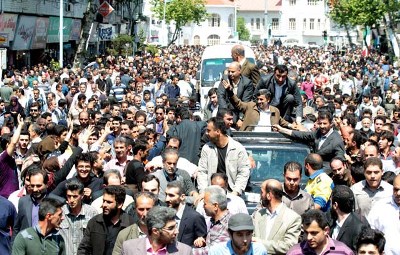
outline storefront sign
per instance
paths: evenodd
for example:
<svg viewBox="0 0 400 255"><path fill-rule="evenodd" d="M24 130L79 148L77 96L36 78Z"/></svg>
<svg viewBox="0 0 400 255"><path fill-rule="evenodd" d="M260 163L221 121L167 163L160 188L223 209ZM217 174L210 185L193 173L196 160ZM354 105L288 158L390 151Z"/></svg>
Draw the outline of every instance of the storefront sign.
<svg viewBox="0 0 400 255"><path fill-rule="evenodd" d="M12 49L15 50L29 50L31 45L32 38L34 34L36 22L37 17L29 16L20 16L19 19L17 29L16 31Z"/></svg>
<svg viewBox="0 0 400 255"><path fill-rule="evenodd" d="M49 20L50 19L46 18L39 17L38 19L37 17L36 23L35 34L33 38L31 49L42 49L46 48L47 38L47 32L49 24Z"/></svg>
<svg viewBox="0 0 400 255"><path fill-rule="evenodd" d="M17 22L18 16L17 14L8 14L4 13L0 15L0 32L3 33L8 34L8 38L9 40L13 40L14 39Z"/></svg>
<svg viewBox="0 0 400 255"><path fill-rule="evenodd" d="M49 25L47 37L47 43L55 43L59 42L59 28L60 24L59 21L59 17L50 17L49 20ZM72 19L70 18L64 18L63 21L63 42L68 42L68 41L70 37L72 23Z"/></svg>
<svg viewBox="0 0 400 255"><path fill-rule="evenodd" d="M100 24L99 29L99 36L102 41L108 41L112 40L115 36L115 27L113 25L107 24Z"/></svg>
<svg viewBox="0 0 400 255"><path fill-rule="evenodd" d="M72 25L71 28L71 32L69 40L78 41L80 40L81 32L81 20L79 19L73 19Z"/></svg>

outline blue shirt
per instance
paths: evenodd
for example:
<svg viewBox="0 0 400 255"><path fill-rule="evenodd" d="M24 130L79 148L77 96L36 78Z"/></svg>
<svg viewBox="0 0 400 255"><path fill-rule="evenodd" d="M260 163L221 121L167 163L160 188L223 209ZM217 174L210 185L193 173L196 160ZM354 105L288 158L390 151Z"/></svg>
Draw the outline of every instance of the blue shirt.
<svg viewBox="0 0 400 255"><path fill-rule="evenodd" d="M227 241L229 242L217 244L211 247L208 253L208 255L236 255L232 247L231 241ZM250 249L243 255L267 255L267 252L264 246L260 243L252 242L250 245Z"/></svg>

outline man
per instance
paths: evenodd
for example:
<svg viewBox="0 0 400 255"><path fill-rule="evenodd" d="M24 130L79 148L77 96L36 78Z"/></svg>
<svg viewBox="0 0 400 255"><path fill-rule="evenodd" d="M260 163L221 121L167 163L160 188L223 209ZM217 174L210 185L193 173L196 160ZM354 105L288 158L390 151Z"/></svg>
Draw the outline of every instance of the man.
<svg viewBox="0 0 400 255"><path fill-rule="evenodd" d="M353 251L349 248L343 243L335 240L329 237L329 229L328 222L324 214L319 210L314 210L314 209L307 212L302 215L302 223L306 239L298 244L294 245L288 252L287 254L290 255L315 254L319 254L323 255L328 254L333 254L354 255Z"/></svg>
<svg viewBox="0 0 400 255"><path fill-rule="evenodd" d="M166 197L165 192L168 182L175 180L180 180L183 184L184 193L186 196L190 196L194 199L198 198L198 194L192 182L191 178L187 172L183 170L177 168L177 162L179 157L178 150L170 148L164 151L162 156L163 160L163 169L157 171L152 174L159 179L160 183L160 188L159 199L164 202ZM193 202L191 197L188 202Z"/></svg>
<svg viewBox="0 0 400 255"><path fill-rule="evenodd" d="M250 79L254 85L254 86L257 85L260 79L260 73L256 65L248 61L245 56L245 50L243 46L244 45L236 45L232 47L231 52L232 60L237 62L240 64L241 68L241 74L246 77Z"/></svg>
<svg viewBox="0 0 400 255"><path fill-rule="evenodd" d="M207 105L205 106L204 111L204 118L202 119L207 120L211 118L211 117L215 117L217 114L219 107L218 96L218 92L217 88L211 88L208 92L209 101Z"/></svg>
<svg viewBox="0 0 400 255"><path fill-rule="evenodd" d="M39 208L42 201L46 197L54 198L64 202L62 198L47 193L48 176L45 171L37 167L36 167L30 171L28 177L32 191L31 194L20 198L18 202L18 214L17 219L15 223L13 233L13 238L21 231L27 228L32 227L38 224L39 220Z"/></svg>
<svg viewBox="0 0 400 255"><path fill-rule="evenodd" d="M195 177L197 173L197 166L181 156L180 156L177 163L177 168L180 169L185 170L191 177ZM146 164L145 169L153 171L157 169L159 169L163 167L162 156L160 155L151 159L151 161ZM179 150L181 142L181 140L177 137L169 137L166 144L165 149L170 148Z"/></svg>
<svg viewBox="0 0 400 255"><path fill-rule="evenodd" d="M207 135L209 136L210 142L204 145L201 152L201 156L198 167L198 188L201 194L210 183L212 174L216 172L221 172L228 175L228 190L237 195L241 195L245 190L250 174L250 165L246 149L238 142L234 140L226 134L226 125L222 119L213 117L208 121L207 128Z"/></svg>
<svg viewBox="0 0 400 255"><path fill-rule="evenodd" d="M255 228L253 241L262 243L267 250L269 254L285 254L293 245L297 243L300 235L301 225L301 219L299 215L287 207L282 201L283 190L282 189L282 185L279 181L272 179L264 181L261 187L261 198L264 208L256 212L254 219Z"/></svg>
<svg viewBox="0 0 400 255"><path fill-rule="evenodd" d="M332 199L331 215L333 221L330 230L330 236L334 239L342 242L354 251L356 251L357 238L361 232L364 224L357 215L353 212L354 204L354 197L353 193L350 188L344 185L340 185L333 188L331 201Z"/></svg>
<svg viewBox="0 0 400 255"><path fill-rule="evenodd" d="M163 135L168 128L166 119L165 118L165 110L164 106L156 106L155 109L155 118L148 122L148 123L157 134L162 135Z"/></svg>
<svg viewBox="0 0 400 255"><path fill-rule="evenodd" d="M390 255L400 254L400 249L397 238L400 234L399 210L400 204L400 175L397 175L393 182L393 194L391 200L381 201L375 204L368 215L368 221L373 229L379 230L385 235L386 241L385 250L385 254Z"/></svg>
<svg viewBox="0 0 400 255"><path fill-rule="evenodd" d="M115 158L111 159L104 167L104 171L111 169L116 169L120 171L121 175L121 176L125 176L124 170L125 168L132 159L132 158L133 157L128 155L128 140L124 137L118 137L114 140L113 144L115 152Z"/></svg>
<svg viewBox="0 0 400 255"><path fill-rule="evenodd" d="M211 185L215 185L220 187L224 189L226 193L227 199L227 207L230 213L233 215L240 213L243 213L248 214L248 211L245 203L243 199L239 196L233 195L234 194L228 192L228 178L226 174L220 173L214 173L211 177ZM196 211L198 212L206 218L206 222L208 227L211 226L210 217L207 216L204 210L204 200L201 200L197 205Z"/></svg>
<svg viewBox="0 0 400 255"><path fill-rule="evenodd" d="M172 99L176 99L180 97L180 87L178 86L179 78L177 75L173 75L171 78L171 83L168 83L165 87L164 92L168 97L168 98Z"/></svg>
<svg viewBox="0 0 400 255"><path fill-rule="evenodd" d="M11 80L7 79L4 80L4 84L1 88L0 86L0 98L3 99L6 104L9 104L10 102L11 95L13 94L13 89L10 84Z"/></svg>
<svg viewBox="0 0 400 255"><path fill-rule="evenodd" d="M348 169L347 164L343 159L339 158L333 158L330 163L330 167L332 172L331 177L335 186L338 185L345 185L349 187L352 185L352 179L350 169Z"/></svg>
<svg viewBox="0 0 400 255"><path fill-rule="evenodd" d="M168 207L172 208L176 210L176 218L178 226L179 233L177 237L177 240L192 247L200 247L203 245L203 241L207 234L207 228L206 223L204 217L197 212L191 207L186 204L186 198L183 192L182 182L178 181L173 181L168 184L165 193L166 193L166 197L165 201Z"/></svg>
<svg viewBox="0 0 400 255"><path fill-rule="evenodd" d="M119 232L123 229L134 223L132 218L122 210L122 208L125 198L126 193L124 188L120 186L110 185L105 187L103 198L103 213L96 216L91 219L88 224L81 242L78 248L77 255L97 254L111 255L114 247L115 242Z"/></svg>
<svg viewBox="0 0 400 255"><path fill-rule="evenodd" d="M135 223L128 227L120 231L117 237L113 251L113 255L120 255L122 247L123 242L128 240L142 237L146 237L148 235L148 231L147 227L146 222L147 215L150 209L156 205L156 196L150 192L144 191L146 192L140 192L136 194L135 199L135 209L136 219Z"/></svg>
<svg viewBox="0 0 400 255"><path fill-rule="evenodd" d="M393 145L394 140L394 136L393 132L385 130L382 130L379 136L378 147L379 145L380 158L382 162L384 171L392 171L394 172L396 168L396 165L394 161L394 157L395 151L391 148Z"/></svg>
<svg viewBox="0 0 400 255"><path fill-rule="evenodd" d="M314 208L319 209L325 212L329 209L330 205L329 199L331 195L334 185L332 179L324 172L322 159L320 155L314 153L310 153L305 159L304 168L305 166L305 173L309 178L305 187L305 191L311 195L314 201Z"/></svg>
<svg viewBox="0 0 400 255"><path fill-rule="evenodd" d="M115 78L115 83L111 88L110 92L110 96L113 96L119 103L123 101L124 96L126 93L126 84L124 84L121 82L121 78L118 76L116 77Z"/></svg>
<svg viewBox="0 0 400 255"><path fill-rule="evenodd" d="M17 212L12 202L11 202L2 196L0 196L0 209L1 207L0 214L0 254L10 254L11 252L11 233L17 216Z"/></svg>
<svg viewBox="0 0 400 255"><path fill-rule="evenodd" d="M252 242L252 238L254 227L251 216L247 214L239 213L231 217L228 222L228 229L230 240L226 243L221 243L213 246L209 251L208 255L238 254L242 255L246 254L259 255L267 255L267 252L265 248L262 244L256 242Z"/></svg>
<svg viewBox="0 0 400 255"><path fill-rule="evenodd" d="M359 236L357 240L357 254L360 255L366 255L370 254L379 255L384 255L385 241L386 243L385 237L383 233L377 230L369 228L364 228L366 229L363 229Z"/></svg>
<svg viewBox="0 0 400 255"><path fill-rule="evenodd" d="M62 210L65 218L60 225L60 233L64 240L66 249L65 254L70 255L76 254L79 244L83 237L83 233L88 223L91 218L98 214L96 209L89 205L83 203L83 197L84 187L82 183L75 179L69 179L66 184L66 192L67 204L62 206Z"/></svg>
<svg viewBox="0 0 400 255"><path fill-rule="evenodd" d="M86 203L91 203L93 198L92 195L95 192L102 189L102 180L94 175L93 170L93 163L94 165L93 157L88 153L82 153L76 156L75 165L77 175L71 179L76 179L81 182L84 186L84 194L83 201ZM56 188L52 192L51 194L66 198L66 184L67 180L66 180L59 183Z"/></svg>
<svg viewBox="0 0 400 255"><path fill-rule="evenodd" d="M229 99L235 108L244 114L243 118L243 122L240 128L241 131L258 131L271 132L271 126L274 125L279 124L283 126L292 126L288 123L282 118L280 116L279 110L275 107L270 105L271 95L269 91L265 89L259 90L255 95L257 99L257 104L254 102L242 102L237 96L233 94L232 88L228 83L225 88L227 92Z"/></svg>
<svg viewBox="0 0 400 255"><path fill-rule="evenodd" d="M292 138L299 139L305 142L313 142L313 151L318 154L322 157L325 169L329 170L329 163L333 157L337 157L344 158L345 150L343 140L337 131L333 129L332 116L331 112L327 110L323 110L318 112L318 120L317 118L318 129L315 131L295 131L280 127L279 125L273 126L281 133L286 134L292 137Z"/></svg>
<svg viewBox="0 0 400 255"><path fill-rule="evenodd" d="M228 226L228 222L231 216L231 214L227 208L227 200L226 193L220 186L213 185L206 188L204 192L204 210L207 216L211 217L212 224L207 234L206 240L203 240L203 246L205 243L206 246L201 248L195 249L196 253L203 254L207 254L207 251L215 245L221 243L226 243L229 239Z"/></svg>
<svg viewBox="0 0 400 255"><path fill-rule="evenodd" d="M177 124L171 126L167 133L167 137L179 137L181 141L179 152L181 156L187 159L194 164L198 164L201 147L201 138L204 132L205 127L206 123L202 121L195 121L191 120L191 114L189 110L185 108L178 108L175 112L176 120Z"/></svg>
<svg viewBox="0 0 400 255"><path fill-rule="evenodd" d="M13 135L9 134L2 134L1 140L1 144L0 144L2 151L0 154L0 196L8 198L10 194L18 189L18 178L16 166L16 161L13 157L24 123L23 119L19 114L18 119L18 126Z"/></svg>
<svg viewBox="0 0 400 255"><path fill-rule="evenodd" d="M232 62L228 68L228 78L221 81L218 88L218 97L219 107L224 108L233 109L233 106L230 104L226 89L227 85L232 87L232 91L241 101L245 102L249 102L253 99L254 86L251 80L241 74L241 68L239 62ZM235 124L239 120L240 116L238 110L235 113ZM238 125L240 126L240 122Z"/></svg>
<svg viewBox="0 0 400 255"><path fill-rule="evenodd" d="M296 82L288 77L288 69L286 65L277 65L274 69L274 73L267 76L261 79L260 80L256 87L256 92L262 89L266 89L270 91L272 98L271 105L277 107L282 117L287 121L291 122L291 115L295 106L296 110L296 123L300 124L302 119L303 113L302 102L299 88L297 86Z"/></svg>
<svg viewBox="0 0 400 255"><path fill-rule="evenodd" d="M18 234L15 239L13 244L12 253L14 255L37 254L65 254L66 248L63 238L58 232L57 230L64 219L62 208L62 203L56 199L48 198L44 198L38 211L38 222L35 226L27 228Z"/></svg>
<svg viewBox="0 0 400 255"><path fill-rule="evenodd" d="M381 115L379 115L375 117L374 122L374 129L375 133L379 135L382 131L382 128L383 126L386 122L386 117Z"/></svg>
<svg viewBox="0 0 400 255"><path fill-rule="evenodd" d="M297 214L301 215L310 209L314 208L314 201L309 193L305 192L300 186L302 175L302 167L300 163L294 161L290 161L284 165L284 169L283 178L284 176L283 191L282 202L289 208L296 212Z"/></svg>
<svg viewBox="0 0 400 255"><path fill-rule="evenodd" d="M367 217L372 207L379 201L385 201L389 200L392 196L392 192L393 186L390 184L382 180L383 171L382 168L382 161L378 158L372 157L367 159L364 164L364 172L365 180L358 182L351 187L352 192L353 191L355 199L355 210L360 216Z"/></svg>
<svg viewBox="0 0 400 255"><path fill-rule="evenodd" d="M144 140L137 140L134 145L132 151L134 156L132 160L127 164L126 171L126 183L129 188L134 192L142 189L141 185L143 178L147 175L144 168L144 164L149 153L150 145Z"/></svg>
<svg viewBox="0 0 400 255"><path fill-rule="evenodd" d="M128 240L123 243L121 254L129 255L146 254L163 254L186 255L192 254L192 249L188 246L177 241L176 238L178 233L177 224L175 220L175 211L171 208L155 206L148 212L146 222L147 228L149 233L147 237Z"/></svg>

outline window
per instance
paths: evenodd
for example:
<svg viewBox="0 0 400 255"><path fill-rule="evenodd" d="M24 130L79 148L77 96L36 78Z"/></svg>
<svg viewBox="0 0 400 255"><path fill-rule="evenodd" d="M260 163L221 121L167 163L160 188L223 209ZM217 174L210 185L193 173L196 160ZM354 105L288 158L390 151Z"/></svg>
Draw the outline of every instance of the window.
<svg viewBox="0 0 400 255"><path fill-rule="evenodd" d="M303 20L303 30L307 30L307 21L305 17Z"/></svg>
<svg viewBox="0 0 400 255"><path fill-rule="evenodd" d="M321 28L321 21L319 18L317 21L317 30L320 30Z"/></svg>
<svg viewBox="0 0 400 255"><path fill-rule="evenodd" d="M200 45L200 36L196 35L197 36L194 36L193 44L196 45Z"/></svg>
<svg viewBox="0 0 400 255"><path fill-rule="evenodd" d="M272 30L279 30L279 19L277 18L272 18L271 29Z"/></svg>
<svg viewBox="0 0 400 255"><path fill-rule="evenodd" d="M319 0L306 0L308 1L308 5L315 5L313 6L317 5L318 1Z"/></svg>
<svg viewBox="0 0 400 255"><path fill-rule="evenodd" d="M296 4L296 0L289 0L289 5L291 6L295 6Z"/></svg>
<svg viewBox="0 0 400 255"><path fill-rule="evenodd" d="M290 18L289 21L289 30L296 30L296 19L294 18Z"/></svg>
<svg viewBox="0 0 400 255"><path fill-rule="evenodd" d="M315 19L310 19L310 30L314 30L315 28L315 23L314 25Z"/></svg>
<svg viewBox="0 0 400 255"><path fill-rule="evenodd" d="M264 28L268 26L267 25L265 21L265 17L264 19L263 17L262 22Z"/></svg>
<svg viewBox="0 0 400 255"><path fill-rule="evenodd" d="M208 19L209 25L209 27L219 27L220 25L220 16L217 14L212 14L210 18Z"/></svg>
<svg viewBox="0 0 400 255"><path fill-rule="evenodd" d="M251 22L251 28L255 27L254 26L254 19L252 17Z"/></svg>
<svg viewBox="0 0 400 255"><path fill-rule="evenodd" d="M209 45L215 45L220 44L220 38L219 36L214 34L215 35L210 35L207 39L208 46Z"/></svg>
<svg viewBox="0 0 400 255"><path fill-rule="evenodd" d="M230 27L234 27L234 19L233 14L230 14L228 18L228 26Z"/></svg>
<svg viewBox="0 0 400 255"><path fill-rule="evenodd" d="M260 18L257 18L256 21L256 29L258 29L259 31L260 27Z"/></svg>

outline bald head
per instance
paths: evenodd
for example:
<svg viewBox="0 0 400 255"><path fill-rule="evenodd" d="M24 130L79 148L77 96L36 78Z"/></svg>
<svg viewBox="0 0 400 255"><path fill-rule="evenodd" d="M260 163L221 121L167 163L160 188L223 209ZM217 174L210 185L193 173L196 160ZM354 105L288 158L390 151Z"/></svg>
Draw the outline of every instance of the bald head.
<svg viewBox="0 0 400 255"><path fill-rule="evenodd" d="M262 189L264 189L265 193L267 193L272 194L271 199L272 201L281 203L280 202L282 201L283 190L282 185L278 180L274 179L268 179L262 183Z"/></svg>
<svg viewBox="0 0 400 255"><path fill-rule="evenodd" d="M231 53L232 59L235 61L239 61L239 62L244 58L245 54L245 50L243 46L241 45L236 45L232 47Z"/></svg>
<svg viewBox="0 0 400 255"><path fill-rule="evenodd" d="M305 166L307 167L312 169L310 170L316 171L322 169L323 165L323 161L321 156L318 154L314 153L310 153L305 159Z"/></svg>
<svg viewBox="0 0 400 255"><path fill-rule="evenodd" d="M238 71L236 70L240 71L241 67L239 62L235 61L234 61L229 65L228 69L231 70L233 70Z"/></svg>

